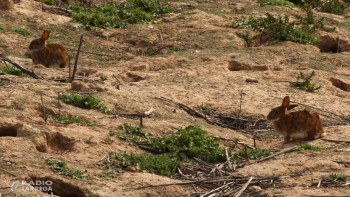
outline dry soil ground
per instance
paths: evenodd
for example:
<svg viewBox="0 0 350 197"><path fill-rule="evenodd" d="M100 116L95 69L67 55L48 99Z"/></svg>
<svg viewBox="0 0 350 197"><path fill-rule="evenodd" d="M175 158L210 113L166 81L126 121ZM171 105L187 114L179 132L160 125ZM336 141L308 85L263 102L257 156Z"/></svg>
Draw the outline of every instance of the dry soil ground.
<svg viewBox="0 0 350 197"><path fill-rule="evenodd" d="M232 21L253 15L262 16L267 12L277 15L284 14L302 14L301 9L277 6L261 6L255 1L202 0L198 1L172 0L168 2L176 12L163 16L165 23L132 25L122 29L98 29L90 31L79 28L69 17L42 10L41 4L33 0L22 0L10 11L0 11L0 25L5 29L0 32L0 51L7 57L46 78L67 77L68 69L48 68L34 66L26 54L30 41L40 36L44 29L52 29L51 43L59 43L67 47L71 56L75 56L80 34L84 33L84 41L78 64L78 76L85 76L85 83L90 81L88 91L99 93L93 94L111 109L118 113L144 112L152 108L155 110L151 116L144 118L144 131L154 136L177 132L177 127L198 124L211 135L232 139L237 138L243 142L254 144L251 135L209 124L204 120L190 115L176 106L156 99L161 96L172 99L197 109L203 106L219 113L235 115L240 107L240 93L244 92L241 105L243 115L265 118L271 108L280 105L282 97L288 95L295 101L343 116L348 116L350 109L350 93L333 86L329 80L331 76L349 83L350 65L348 46L350 28L348 11L341 16L314 11L317 17L325 17L326 25L337 27L334 33L317 32L318 38L324 37L326 44L338 37L343 51L339 53L323 52L316 46L298 44L293 42L280 42L248 48L242 39L236 36L235 32L245 32L242 28L232 28ZM146 153L146 152L115 137L113 143L108 143L109 130L122 131L120 125L124 123L139 124L139 120L125 117L111 118L95 110L88 110L61 103L61 114L78 116L104 126L95 127L59 124L51 120L45 122L42 117L40 91L48 113L58 114L57 92L68 93L72 90L70 83L65 83L4 75L0 87L0 135L0 179L0 192L2 196L15 196L16 192L7 187L15 180L53 179L56 191L68 191L59 196L175 196L196 191L189 185L148 188L136 190L122 190L127 187L179 182L178 180L149 173L125 171L117 174L117 178L109 180L97 175L104 171L103 165L90 165L110 152ZM349 167L332 161L350 161L350 145L328 142L319 139L308 142L328 149L324 151L298 151L279 156L262 163L250 161L242 168L238 168L232 175L249 176L268 176L272 175L287 176L275 187L263 188L262 194L273 196L339 195L350 196L349 185L331 186L322 185L318 188L313 182L319 182L322 175L328 176L333 173L343 173L350 177ZM45 161L47 158L64 160L70 168L84 170L88 179L78 181L70 177L54 174ZM350 126L339 124L339 116L336 120L321 115L327 134L326 139L350 140ZM311 93L290 87L288 82L275 81L295 81L300 71L307 73L316 72L314 82L323 86L318 92ZM270 132L266 137L256 141L258 148L277 150L298 145L302 142L283 143L283 139ZM268 70L260 71L250 70L230 71L229 66L230 60L254 66L266 66ZM181 46L187 50L175 51L163 49L153 56L148 55L149 48L156 49L168 45ZM17 191L22 196L52 196L39 191ZM24 36L13 31L16 27L30 30L34 35ZM247 83L246 78L257 79L259 83ZM106 76L108 80L101 82L97 80L102 76ZM233 144L221 143L226 147ZM1 62L0 67L4 68L5 64ZM329 116L327 112L317 111ZM180 14L186 11L191 14ZM297 110L305 108L301 105Z"/></svg>

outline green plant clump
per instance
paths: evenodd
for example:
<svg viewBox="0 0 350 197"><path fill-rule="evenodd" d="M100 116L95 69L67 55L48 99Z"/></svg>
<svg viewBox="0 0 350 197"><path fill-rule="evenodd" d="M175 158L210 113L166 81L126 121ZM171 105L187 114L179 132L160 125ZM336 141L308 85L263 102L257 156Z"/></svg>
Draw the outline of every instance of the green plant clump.
<svg viewBox="0 0 350 197"><path fill-rule="evenodd" d="M326 0L328 1L322 0L307 0L309 1L301 0L288 0L291 2L302 7L310 7L319 11L328 13L339 14L343 14L345 9L349 6L348 5L341 2L342 1L334 0Z"/></svg>
<svg viewBox="0 0 350 197"><path fill-rule="evenodd" d="M259 19L254 17L252 17L238 21L234 24L234 28L240 25L246 25L251 27L255 31L259 31L261 36L267 36L274 39L285 41L291 41L303 44L308 44L315 45L317 42L314 36L314 34L309 32L311 29L309 26L305 25L298 27L295 26L295 22L289 22L289 16L285 15L282 19L281 15L277 18L266 12L266 18Z"/></svg>
<svg viewBox="0 0 350 197"><path fill-rule="evenodd" d="M350 179L344 174L341 174L333 173L328 176L328 177L333 180L336 181L345 182Z"/></svg>
<svg viewBox="0 0 350 197"><path fill-rule="evenodd" d="M56 5L56 0L42 0L43 3L49 5Z"/></svg>
<svg viewBox="0 0 350 197"><path fill-rule="evenodd" d="M256 159L260 159L268 156L272 154L271 152L265 149L250 149L248 150L246 149L234 154L233 157L234 158L240 160L241 158Z"/></svg>
<svg viewBox="0 0 350 197"><path fill-rule="evenodd" d="M258 0L258 2L262 5L279 5L289 7L295 7L295 4L289 1L285 0Z"/></svg>
<svg viewBox="0 0 350 197"><path fill-rule="evenodd" d="M15 75L21 77L31 78L31 76L23 73L21 70L17 69L14 67L10 66L6 66L5 68L0 69L3 72L11 75Z"/></svg>
<svg viewBox="0 0 350 197"><path fill-rule="evenodd" d="M151 141L151 146L155 149L162 153L169 153L167 152L175 153L181 159L191 159L194 157L200 158L204 161L211 163L223 161L226 161L225 149L219 146L219 142L220 140L206 134L206 130L201 129L199 125L193 126L192 125L185 128L179 128L178 135L170 135L155 139Z"/></svg>
<svg viewBox="0 0 350 197"><path fill-rule="evenodd" d="M187 49L181 46L176 45L178 46L169 47L168 50L175 51L183 51Z"/></svg>
<svg viewBox="0 0 350 197"><path fill-rule="evenodd" d="M20 28L17 28L13 29L13 32L15 32L25 36L32 35L33 35L33 33L26 29Z"/></svg>
<svg viewBox="0 0 350 197"><path fill-rule="evenodd" d="M110 112L106 106L102 104L100 104L101 101L91 95L77 95L72 93L71 95L64 95L64 94L60 96L60 99L66 103L69 104L80 107L80 108L95 109L96 109L105 113L109 114Z"/></svg>
<svg viewBox="0 0 350 197"><path fill-rule="evenodd" d="M305 144L302 144L298 146L298 150L307 150L320 151L325 150L327 149L319 146L314 146L308 143L303 143Z"/></svg>
<svg viewBox="0 0 350 197"><path fill-rule="evenodd" d="M3 26L0 24L0 31L4 31L5 30Z"/></svg>
<svg viewBox="0 0 350 197"><path fill-rule="evenodd" d="M315 88L316 84L312 84L311 81L313 79L311 79L315 74L315 73L313 70L309 76L305 76L304 73L300 72L300 73L297 77L297 82L290 82L290 86L295 87L299 89L304 90L308 92L314 92L320 89L321 87L321 85L320 84L317 88L316 86ZM302 81L299 81L300 80Z"/></svg>
<svg viewBox="0 0 350 197"><path fill-rule="evenodd" d="M125 153L118 153L112 152L110 154L111 164L107 164L109 169L110 167L115 168L115 167L120 168L130 166L135 166L140 170L144 172L149 172L157 174L166 176L170 176L176 172L176 168L180 166L180 162L177 157L173 154L164 154L156 155L150 154L138 155L133 153L129 154Z"/></svg>
<svg viewBox="0 0 350 197"><path fill-rule="evenodd" d="M99 81L103 81L107 80L107 77L105 76L100 76L100 77Z"/></svg>
<svg viewBox="0 0 350 197"><path fill-rule="evenodd" d="M74 169L68 168L66 162L58 160L54 160L46 159L46 162L50 165L52 165L51 168L56 174L70 176L75 179L80 180L84 178L85 176L82 174L84 173L83 171Z"/></svg>
<svg viewBox="0 0 350 197"><path fill-rule="evenodd" d="M129 134L138 135L136 136L144 137L148 136L148 134L141 130L143 129L140 127L130 125L132 124L123 123L121 126L124 131Z"/></svg>
<svg viewBox="0 0 350 197"><path fill-rule="evenodd" d="M69 116L61 116L61 118L60 119L59 115L51 116L53 115L48 115L48 119L49 118L55 121L56 122L66 124L76 123L82 126L97 126L97 124L93 123L92 123L88 120L82 121L79 116L67 117Z"/></svg>
<svg viewBox="0 0 350 197"><path fill-rule="evenodd" d="M172 10L167 2L162 2L162 6L159 0L128 0L127 3L119 4L113 1L107 4L101 5L91 8L84 8L82 4L73 4L70 8L72 11L72 17L74 21L81 23L84 27L92 29L95 27L106 28L104 29L115 28L122 28L129 24L134 24L150 22L154 22L157 20L155 15L160 14L164 14L172 12Z"/></svg>

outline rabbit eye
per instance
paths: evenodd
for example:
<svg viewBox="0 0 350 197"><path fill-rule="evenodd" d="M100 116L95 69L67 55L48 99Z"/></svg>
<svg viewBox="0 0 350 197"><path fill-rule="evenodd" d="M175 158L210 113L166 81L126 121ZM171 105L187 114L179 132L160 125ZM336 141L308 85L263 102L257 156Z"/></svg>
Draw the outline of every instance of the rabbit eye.
<svg viewBox="0 0 350 197"><path fill-rule="evenodd" d="M275 111L275 114L278 114L278 111Z"/></svg>
<svg viewBox="0 0 350 197"><path fill-rule="evenodd" d="M39 45L39 42L36 42L35 45Z"/></svg>

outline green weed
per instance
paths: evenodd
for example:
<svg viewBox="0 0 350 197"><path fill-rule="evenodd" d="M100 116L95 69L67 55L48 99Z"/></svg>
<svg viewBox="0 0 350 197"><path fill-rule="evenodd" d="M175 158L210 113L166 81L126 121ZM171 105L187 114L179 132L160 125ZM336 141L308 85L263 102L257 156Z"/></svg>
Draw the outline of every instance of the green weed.
<svg viewBox="0 0 350 197"><path fill-rule="evenodd" d="M125 153L119 153L111 152L110 155L110 164L107 164L107 168L121 168L129 166L134 166L143 172L149 172L165 176L170 176L176 173L176 168L180 166L180 162L174 154L164 154L156 155L150 154L138 155L133 153L129 154Z"/></svg>
<svg viewBox="0 0 350 197"><path fill-rule="evenodd" d="M14 31L12 32L15 32L25 36L33 35L33 33L26 29L20 28L16 28L12 30Z"/></svg>
<svg viewBox="0 0 350 197"><path fill-rule="evenodd" d="M56 174L70 176L75 179L80 180L84 178L86 177L82 174L84 173L83 171L74 169L68 168L66 162L58 160L54 160L46 159L46 162L52 167L50 167Z"/></svg>
<svg viewBox="0 0 350 197"><path fill-rule="evenodd" d="M295 4L289 1L285 0L258 0L258 2L262 5L279 5L289 7L295 7Z"/></svg>
<svg viewBox="0 0 350 197"><path fill-rule="evenodd" d="M43 3L49 5L56 5L56 0L42 0Z"/></svg>
<svg viewBox="0 0 350 197"><path fill-rule="evenodd" d="M328 176L328 177L333 180L336 181L345 182L350 179L344 174L341 174L333 173Z"/></svg>
<svg viewBox="0 0 350 197"><path fill-rule="evenodd" d="M168 50L175 51L183 51L187 49L181 46L172 46L174 47L169 47Z"/></svg>
<svg viewBox="0 0 350 197"><path fill-rule="evenodd" d="M291 2L302 7L310 7L319 11L328 13L339 14L343 14L345 9L349 6L345 4L340 1L336 0L331 0L327 1L321 0L312 0L308 1L302 0L288 0Z"/></svg>
<svg viewBox="0 0 350 197"><path fill-rule="evenodd" d="M311 81L313 79L311 79L315 74L315 73L313 70L309 76L305 76L303 72L299 72L301 73L297 76L297 82L290 82L290 86L295 87L299 89L304 90L308 92L314 92L320 89L321 87L321 85L320 84L317 88L316 86L315 88L316 84L312 84ZM302 81L299 81L300 80Z"/></svg>
<svg viewBox="0 0 350 197"><path fill-rule="evenodd" d="M121 126L122 128L126 133L142 137L145 137L149 135L146 132L142 131L142 128L137 126L132 126L131 124L123 123Z"/></svg>
<svg viewBox="0 0 350 197"><path fill-rule="evenodd" d="M1 24L0 26L0 31L4 31L5 30L3 26Z"/></svg>
<svg viewBox="0 0 350 197"><path fill-rule="evenodd" d="M105 76L100 76L100 77L99 81L103 81L107 80L107 77Z"/></svg>
<svg viewBox="0 0 350 197"><path fill-rule="evenodd" d="M15 75L21 77L31 78L31 76L24 73L20 70L14 67L10 66L6 66L5 68L0 69L3 72L11 75Z"/></svg>
<svg viewBox="0 0 350 197"><path fill-rule="evenodd" d="M298 150L307 150L320 151L325 150L327 149L322 147L316 146L314 146L308 143L303 143L305 144L302 144L298 146Z"/></svg>
<svg viewBox="0 0 350 197"><path fill-rule="evenodd" d="M167 2L162 2L162 6L159 0L128 0L128 2L124 4L119 4L113 1L107 4L97 6L93 8L84 8L82 4L73 4L68 8L73 11L72 16L73 20L78 22L82 24L86 28L93 29L94 27L98 27L107 29L112 28L122 28L129 24L134 24L150 22L154 22L158 19L154 16L158 14L163 14L172 12L172 11Z"/></svg>
<svg viewBox="0 0 350 197"><path fill-rule="evenodd" d="M71 95L64 95L64 94L60 96L60 99L66 103L69 104L80 107L80 108L95 109L96 109L105 113L109 114L110 112L106 106L102 104L100 104L101 101L91 95L77 95L72 93Z"/></svg>
<svg viewBox="0 0 350 197"><path fill-rule="evenodd" d="M180 14L185 15L189 15L196 14L199 12L191 11L185 11Z"/></svg>
<svg viewBox="0 0 350 197"><path fill-rule="evenodd" d="M260 159L268 156L272 154L270 151L263 149L247 149L247 147L243 150L239 152L234 154L233 157L234 159L239 160L243 158L254 159Z"/></svg>
<svg viewBox="0 0 350 197"><path fill-rule="evenodd" d="M67 124L77 123L78 124L82 126L97 126L97 124L93 123L92 123L88 120L82 121L79 116L77 116L69 117L65 115L60 118L59 115L51 116L53 115L48 115L47 117L53 120L58 123Z"/></svg>

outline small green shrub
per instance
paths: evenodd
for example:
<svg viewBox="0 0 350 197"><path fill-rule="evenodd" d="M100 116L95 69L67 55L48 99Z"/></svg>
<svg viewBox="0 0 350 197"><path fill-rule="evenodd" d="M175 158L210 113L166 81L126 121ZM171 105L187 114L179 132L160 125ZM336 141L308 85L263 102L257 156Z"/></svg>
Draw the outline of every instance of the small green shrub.
<svg viewBox="0 0 350 197"><path fill-rule="evenodd" d="M65 115L66 116L61 116L61 118L60 119L59 115L51 116L53 115L48 115L47 117L53 120L58 123L69 124L76 123L82 126L97 126L97 124L93 123L92 123L88 120L82 121L79 116L77 116L69 117Z"/></svg>
<svg viewBox="0 0 350 197"><path fill-rule="evenodd" d="M43 3L49 5L56 5L56 0L42 0Z"/></svg>
<svg viewBox="0 0 350 197"><path fill-rule="evenodd" d="M3 26L0 24L0 31L4 31L5 30Z"/></svg>
<svg viewBox="0 0 350 197"><path fill-rule="evenodd" d="M154 22L158 19L154 16L158 14L163 14L172 12L172 11L167 2L162 2L162 6L159 0L128 0L128 2L124 4L119 4L113 1L107 4L97 6L93 8L84 8L82 4L73 4L68 8L72 10L72 15L73 20L83 24L85 28L93 29L94 27L98 27L107 29L112 28L122 28L129 24L133 24L150 22Z"/></svg>
<svg viewBox="0 0 350 197"><path fill-rule="evenodd" d="M302 0L288 0L291 2L302 7L310 7L319 11L328 13L339 14L343 14L345 9L349 6L348 5L341 2L342 1L334 0L330 0L326 1L322 0L312 0L308 1Z"/></svg>
<svg viewBox="0 0 350 197"><path fill-rule="evenodd" d="M132 134L137 136L144 137L148 136L148 134L143 131L142 132L142 128L137 126L132 126L131 124L123 123L121 126L124 131L129 134Z"/></svg>
<svg viewBox="0 0 350 197"><path fill-rule="evenodd" d="M191 11L185 11L180 14L185 15L189 15L196 14L199 12Z"/></svg>
<svg viewBox="0 0 350 197"><path fill-rule="evenodd" d="M272 154L271 152L265 149L250 149L244 148L246 149L234 154L233 157L234 158L240 160L241 158L256 159L256 160L259 159L266 157Z"/></svg>
<svg viewBox="0 0 350 197"><path fill-rule="evenodd" d="M80 107L80 108L95 109L96 109L105 113L109 114L110 112L106 106L102 104L100 104L101 101L91 95L77 95L72 93L71 95L61 95L60 98L65 103Z"/></svg>
<svg viewBox="0 0 350 197"><path fill-rule="evenodd" d="M315 88L316 84L312 84L311 81L313 79L311 79L315 74L315 73L313 70L309 76L305 76L304 73L300 72L300 73L297 77L297 82L290 82L290 86L295 87L299 89L304 90L308 92L314 92L320 89L321 87L321 85L320 84L317 88L316 86ZM299 81L300 80L302 81Z"/></svg>
<svg viewBox="0 0 350 197"><path fill-rule="evenodd" d="M75 179L80 180L84 178L86 177L82 174L84 173L83 171L74 169L68 168L66 162L58 160L54 160L46 159L46 162L52 167L50 167L56 174L70 176Z"/></svg>
<svg viewBox="0 0 350 197"><path fill-rule="evenodd" d="M174 47L169 47L168 50L175 51L183 51L187 49L181 46L172 46Z"/></svg>
<svg viewBox="0 0 350 197"><path fill-rule="evenodd" d="M295 7L294 3L291 2L286 0L258 0L258 2L262 5L279 5L289 7Z"/></svg>
<svg viewBox="0 0 350 197"><path fill-rule="evenodd" d="M100 77L99 81L103 81L107 80L107 77L105 76L100 76Z"/></svg>
<svg viewBox="0 0 350 197"><path fill-rule="evenodd" d="M149 172L154 173L159 175L168 176L175 174L176 170L180 165L180 161L172 154L164 154L156 155L150 154L138 155L133 153L129 154L125 153L119 153L111 152L110 155L110 164L107 164L107 168L121 168L129 166L134 166L143 172Z"/></svg>
<svg viewBox="0 0 350 197"><path fill-rule="evenodd" d="M325 150L327 149L322 147L316 146L314 146L308 143L303 143L305 144L302 144L298 146L298 150L307 150L320 151Z"/></svg>
<svg viewBox="0 0 350 197"><path fill-rule="evenodd" d="M344 174L341 174L333 173L328 176L328 177L334 181L346 182L346 181L350 179Z"/></svg>
<svg viewBox="0 0 350 197"><path fill-rule="evenodd" d="M31 78L31 76L24 73L20 70L14 67L10 66L6 66L5 68L0 69L3 72L11 75L15 75L21 77Z"/></svg>
<svg viewBox="0 0 350 197"><path fill-rule="evenodd" d="M20 28L16 28L12 30L14 31L12 32L15 32L25 36L33 35L33 33L26 29Z"/></svg>

